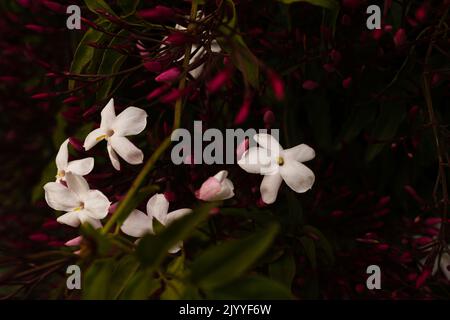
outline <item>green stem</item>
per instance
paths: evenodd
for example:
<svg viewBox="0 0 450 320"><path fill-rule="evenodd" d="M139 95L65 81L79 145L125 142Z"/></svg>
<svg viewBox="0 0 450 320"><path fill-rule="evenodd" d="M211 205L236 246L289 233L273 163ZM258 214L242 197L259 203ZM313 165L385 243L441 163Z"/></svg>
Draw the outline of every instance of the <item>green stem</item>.
<svg viewBox="0 0 450 320"><path fill-rule="evenodd" d="M164 153L171 145L171 135L164 139L163 141L148 160L132 184L125 197L119 204L114 214L102 229L102 234L106 234L119 220L124 221L130 212L125 212L125 210L132 200L148 174L153 169L155 164ZM186 77L191 55L192 45L188 43L185 50L185 55L183 63L183 74L180 80L178 88L181 91L185 89L186 85ZM180 127L183 102L183 98L181 95L176 101L175 106L173 130L172 132ZM194 30L196 26L195 20L197 15L198 4L196 0L193 0L191 6L190 23L188 26L188 33Z"/></svg>

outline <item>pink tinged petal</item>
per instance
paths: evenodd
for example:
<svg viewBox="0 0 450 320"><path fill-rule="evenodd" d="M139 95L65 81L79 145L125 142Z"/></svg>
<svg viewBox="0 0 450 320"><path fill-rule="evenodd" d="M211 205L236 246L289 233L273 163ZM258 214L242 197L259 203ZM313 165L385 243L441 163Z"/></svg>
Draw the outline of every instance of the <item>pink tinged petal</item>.
<svg viewBox="0 0 450 320"><path fill-rule="evenodd" d="M70 211L77 207L80 203L78 198L75 193L71 191L66 187L60 183L54 182L48 182L44 187L45 194L45 198L47 203L52 209L60 211Z"/></svg>
<svg viewBox="0 0 450 320"><path fill-rule="evenodd" d="M65 177L66 178L66 182L70 191L74 192L78 197L80 199L84 199L87 194L89 190L89 186L86 180L81 176L76 175L71 173L67 173Z"/></svg>
<svg viewBox="0 0 450 320"><path fill-rule="evenodd" d="M94 158L90 157L84 159L76 160L69 162L67 166L67 171L77 175L83 176L88 174L93 170L94 166Z"/></svg>
<svg viewBox="0 0 450 320"><path fill-rule="evenodd" d="M57 218L57 222L68 225L72 227L77 227L80 225L79 212L82 212L80 211L72 211L65 214L64 214Z"/></svg>
<svg viewBox="0 0 450 320"><path fill-rule="evenodd" d="M95 219L102 219L106 217L111 203L105 195L101 192L97 190L89 190L86 195L83 199L84 207L86 214Z"/></svg>
<svg viewBox="0 0 450 320"><path fill-rule="evenodd" d="M107 144L107 148L108 154L110 158L112 164L115 169L119 171L120 169L120 163L119 158L115 151L113 149L109 141Z"/></svg>
<svg viewBox="0 0 450 320"><path fill-rule="evenodd" d="M314 183L315 179L314 173L307 167L301 163L296 161L285 161L284 165L280 166L280 173L283 179L289 187L293 190L298 193L302 193L307 191L311 188Z"/></svg>
<svg viewBox="0 0 450 320"><path fill-rule="evenodd" d="M112 125L116 117L114 107L114 100L112 97L110 100L101 112L101 123L100 127L106 130L111 128Z"/></svg>
<svg viewBox="0 0 450 320"><path fill-rule="evenodd" d="M256 134L253 139L262 147L266 149L271 151L272 156L279 156L280 153L283 149L280 145L278 141L271 135L263 133L259 134Z"/></svg>
<svg viewBox="0 0 450 320"><path fill-rule="evenodd" d="M276 173L277 174L268 175L264 176L260 188L260 190L263 202L267 204L270 204L274 203L277 197L278 191L280 187L283 180L280 174Z"/></svg>
<svg viewBox="0 0 450 320"><path fill-rule="evenodd" d="M102 128L97 128L88 134L85 139L84 144L83 146L86 151L89 150L103 139L100 138L106 134L106 130L105 130Z"/></svg>
<svg viewBox="0 0 450 320"><path fill-rule="evenodd" d="M272 159L269 155L269 151L267 149L255 147L252 147L246 151L242 157L238 162L238 165L244 170L250 173L255 173L259 174L264 171L272 165Z"/></svg>
<svg viewBox="0 0 450 320"><path fill-rule="evenodd" d="M219 171L215 176L214 174L214 178L216 178L221 184L226 179L228 175L228 171L226 170L221 170L223 171Z"/></svg>
<svg viewBox="0 0 450 320"><path fill-rule="evenodd" d="M117 154L127 162L135 165L143 163L143 159L144 157L143 152L139 149L131 142L125 137L116 136L112 136L110 139L111 146Z"/></svg>
<svg viewBox="0 0 450 320"><path fill-rule="evenodd" d="M70 240L65 243L66 246L79 246L81 243L83 239L82 235L77 237Z"/></svg>
<svg viewBox="0 0 450 320"><path fill-rule="evenodd" d="M87 210L83 210L79 212L79 217L81 224L87 224L91 225L94 229L98 229L102 227L102 226L101 222L97 219L92 218L86 211Z"/></svg>
<svg viewBox="0 0 450 320"><path fill-rule="evenodd" d="M214 201L215 196L221 191L221 184L219 180L214 177L210 177L203 183L201 187L196 193L196 197L201 200L208 201Z"/></svg>
<svg viewBox="0 0 450 320"><path fill-rule="evenodd" d="M140 133L145 129L147 122L147 113L143 110L139 108L133 107L129 107L121 112L116 118L113 123L112 128L115 134L122 136L136 135Z"/></svg>
<svg viewBox="0 0 450 320"><path fill-rule="evenodd" d="M192 209L184 208L183 209L179 209L171 212L167 214L166 220L166 224L165 225L167 226L171 224L175 221L191 213L192 213Z"/></svg>
<svg viewBox="0 0 450 320"><path fill-rule="evenodd" d="M139 210L133 210L124 222L121 227L122 232L130 236L139 238L143 236L148 233L153 233L152 222L152 217L147 216L146 214Z"/></svg>
<svg viewBox="0 0 450 320"><path fill-rule="evenodd" d="M316 82L311 80L307 80L303 82L302 87L306 90L314 90L318 88L319 86L320 85Z"/></svg>
<svg viewBox="0 0 450 320"><path fill-rule="evenodd" d="M156 218L161 224L166 225L167 214L168 212L169 207L169 203L165 197L164 194L155 194L155 195L151 197L147 204L147 214L151 217Z"/></svg>
<svg viewBox="0 0 450 320"><path fill-rule="evenodd" d="M212 201L222 200L226 200L232 198L234 195L234 186L231 180L227 179L225 179L221 184L221 189L219 193L217 193L215 197L213 197Z"/></svg>
<svg viewBox="0 0 450 320"><path fill-rule="evenodd" d="M66 170L66 168L68 164L68 147L69 139L66 139L61 145L58 152L55 160L58 171L62 170Z"/></svg>
<svg viewBox="0 0 450 320"><path fill-rule="evenodd" d="M311 160L315 157L315 152L312 148L305 144L301 144L294 147L284 150L282 156L288 160L293 160L301 162L305 162Z"/></svg>
<svg viewBox="0 0 450 320"><path fill-rule="evenodd" d="M249 146L249 141L246 137L238 146L236 150L236 153L237 159L241 159L242 157L242 156L248 148Z"/></svg>

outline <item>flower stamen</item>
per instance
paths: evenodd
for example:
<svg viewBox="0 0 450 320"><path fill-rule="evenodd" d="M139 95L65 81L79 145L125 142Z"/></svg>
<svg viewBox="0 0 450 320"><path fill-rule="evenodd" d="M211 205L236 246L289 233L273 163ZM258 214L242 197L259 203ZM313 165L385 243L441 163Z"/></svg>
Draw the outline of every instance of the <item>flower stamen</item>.
<svg viewBox="0 0 450 320"><path fill-rule="evenodd" d="M277 157L277 163L279 166L283 166L284 165L284 161L283 157Z"/></svg>

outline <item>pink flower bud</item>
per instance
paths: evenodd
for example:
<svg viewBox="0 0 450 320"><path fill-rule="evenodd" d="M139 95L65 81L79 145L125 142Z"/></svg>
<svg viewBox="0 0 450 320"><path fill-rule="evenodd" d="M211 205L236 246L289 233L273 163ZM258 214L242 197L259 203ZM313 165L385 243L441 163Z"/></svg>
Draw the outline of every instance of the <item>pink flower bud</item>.
<svg viewBox="0 0 450 320"><path fill-rule="evenodd" d="M216 92L217 91L223 86L224 86L229 79L231 74L232 73L228 70L230 69L225 69L216 74L213 79L208 82L207 85L207 89L211 94Z"/></svg>
<svg viewBox="0 0 450 320"><path fill-rule="evenodd" d="M396 47L400 47L401 46L405 43L407 39L405 30L402 28L400 28L395 34L393 39L396 46Z"/></svg>
<svg viewBox="0 0 450 320"><path fill-rule="evenodd" d="M347 89L350 88L350 87L352 83L352 78L351 76L343 80L342 84L343 88Z"/></svg>
<svg viewBox="0 0 450 320"><path fill-rule="evenodd" d="M160 72L162 71L162 67L161 63L160 63L156 61L149 61L145 63L144 62L144 66L148 71L153 72Z"/></svg>
<svg viewBox="0 0 450 320"><path fill-rule="evenodd" d="M150 101L151 100L158 97L168 90L171 87L169 86L171 85L167 84L162 85L162 86L155 89L147 95L146 99Z"/></svg>
<svg viewBox="0 0 450 320"><path fill-rule="evenodd" d="M345 7L351 9L357 9L360 5L361 1L359 0L343 0L342 3L343 7Z"/></svg>
<svg viewBox="0 0 450 320"><path fill-rule="evenodd" d="M174 102L183 95L183 91L173 88L165 95L160 98L160 101L163 103L169 104Z"/></svg>
<svg viewBox="0 0 450 320"><path fill-rule="evenodd" d="M140 18L150 20L158 21L162 21L169 20L174 17L175 13L171 8L165 6L159 5L155 7L150 9L145 9L138 12L137 14Z"/></svg>
<svg viewBox="0 0 450 320"><path fill-rule="evenodd" d="M48 28L47 28L43 26L32 24L28 24L24 26L26 27L25 28L32 31L39 33L44 33L48 31Z"/></svg>
<svg viewBox="0 0 450 320"><path fill-rule="evenodd" d="M82 99L81 98L77 96L73 96L69 97L63 100L64 105L65 104L68 104L78 102Z"/></svg>
<svg viewBox="0 0 450 320"><path fill-rule="evenodd" d="M250 108L252 100L251 98L247 97L246 97L239 111L234 120L234 124L236 125L240 125L245 122L248 117L250 112Z"/></svg>
<svg viewBox="0 0 450 320"><path fill-rule="evenodd" d="M195 194L196 198L204 201L208 201L215 197L221 190L221 185L219 181L214 177L210 177L203 183L200 189L195 192Z"/></svg>
<svg viewBox="0 0 450 320"><path fill-rule="evenodd" d="M180 71L176 66L165 71L158 75L155 79L155 81L160 82L170 82L174 81L178 78L180 74Z"/></svg>
<svg viewBox="0 0 450 320"><path fill-rule="evenodd" d="M57 94L51 93L39 93L34 95L30 98L37 100L42 100L51 98L55 96Z"/></svg>
<svg viewBox="0 0 450 320"><path fill-rule="evenodd" d="M41 3L48 8L48 9L57 13L65 14L66 12L66 7L62 5L55 2L46 0L42 0Z"/></svg>
<svg viewBox="0 0 450 320"><path fill-rule="evenodd" d="M330 64L328 63L323 65L323 68L326 72L330 73L335 71L335 68L333 64Z"/></svg>
<svg viewBox="0 0 450 320"><path fill-rule="evenodd" d="M267 110L264 114L263 119L264 123L268 125L270 125L274 123L275 121L275 117L274 113L270 110Z"/></svg>
<svg viewBox="0 0 450 320"><path fill-rule="evenodd" d="M84 151L83 142L80 140L74 137L70 137L69 140L70 145L76 150L80 152L83 151Z"/></svg>
<svg viewBox="0 0 450 320"><path fill-rule="evenodd" d="M423 5L418 8L415 13L415 17L418 22L422 23L426 22L427 18L427 10L425 5Z"/></svg>
<svg viewBox="0 0 450 320"><path fill-rule="evenodd" d="M66 242L65 245L66 246L72 247L73 246L79 246L81 243L83 239L83 237L81 236L77 236L79 237L76 237Z"/></svg>
<svg viewBox="0 0 450 320"><path fill-rule="evenodd" d="M163 42L170 45L180 46L185 44L189 42L189 37L183 32L173 32L167 36L164 40Z"/></svg>
<svg viewBox="0 0 450 320"><path fill-rule="evenodd" d="M319 86L320 85L316 82L311 80L307 80L303 82L302 87L306 90L314 90L318 88Z"/></svg>
<svg viewBox="0 0 450 320"><path fill-rule="evenodd" d="M271 83L272 88L274 92L276 99L280 101L284 99L285 94L285 90L283 81L279 76L278 74L271 70L268 72L268 76Z"/></svg>
<svg viewBox="0 0 450 320"><path fill-rule="evenodd" d="M249 141L246 137L237 147L236 152L237 159L241 159L242 156L249 147Z"/></svg>
<svg viewBox="0 0 450 320"><path fill-rule="evenodd" d="M47 242L49 240L49 236L47 234L41 233L34 233L29 236L29 239L36 242Z"/></svg>
<svg viewBox="0 0 450 320"><path fill-rule="evenodd" d="M430 268L425 268L421 274L418 277L416 281L416 289L417 289L423 286L423 285L429 276L431 275L432 271Z"/></svg>

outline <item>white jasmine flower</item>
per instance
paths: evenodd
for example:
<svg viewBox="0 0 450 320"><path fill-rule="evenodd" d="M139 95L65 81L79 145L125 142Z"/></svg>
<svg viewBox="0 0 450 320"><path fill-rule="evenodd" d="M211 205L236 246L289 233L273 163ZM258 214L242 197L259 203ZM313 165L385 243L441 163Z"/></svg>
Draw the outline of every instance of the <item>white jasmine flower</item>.
<svg viewBox="0 0 450 320"><path fill-rule="evenodd" d="M313 149L305 144L301 144L292 148L284 150L275 138L268 134L256 134L253 139L258 143L259 147L252 147L246 151L238 162L239 166L249 173L256 173L264 175L260 188L263 201L268 204L275 202L277 194L283 180L293 190L298 193L302 193L308 191L312 186L315 180L314 173L301 162L309 161L315 157L315 153Z"/></svg>
<svg viewBox="0 0 450 320"><path fill-rule="evenodd" d="M228 171L222 170L212 177L208 178L196 192L196 197L201 200L208 201L212 201L225 200L234 197L234 188L233 184L231 180L227 179Z"/></svg>
<svg viewBox="0 0 450 320"><path fill-rule="evenodd" d="M59 223L66 224L73 227L77 227L82 223L89 223L95 228L101 227L100 219L105 218L108 213L110 203L107 197L101 192L97 190L90 190L88 182L81 176L68 173L65 175L67 187L58 182L49 182L44 187L46 200L48 205L55 210L67 212L56 219Z"/></svg>
<svg viewBox="0 0 450 320"><path fill-rule="evenodd" d="M61 145L58 152L55 163L56 161L57 170L56 181L65 181L65 174L70 173L77 175L83 176L89 174L93 170L94 166L94 158L90 157L83 159L71 161L69 163L68 159L69 155L68 151L68 147L69 139L66 139Z"/></svg>
<svg viewBox="0 0 450 320"><path fill-rule="evenodd" d="M130 164L141 164L144 158L142 151L126 138L126 136L136 135L142 132L146 126L147 113L142 109L134 107L129 107L116 116L114 108L114 101L112 98L101 112L101 121L100 128L93 130L86 138L84 144L84 149L89 150L104 138L107 142L107 150L113 166L116 170L120 170L120 164L118 155Z"/></svg>
<svg viewBox="0 0 450 320"><path fill-rule="evenodd" d="M168 214L169 203L163 194L156 194L150 198L147 204L147 214L137 209L133 210L122 225L121 230L126 234L138 238L142 237L148 233L153 234L153 218L163 225L168 226L176 220L192 212L192 210L186 208L173 211ZM179 243L169 250L170 253L175 253L179 251L183 243Z"/></svg>

